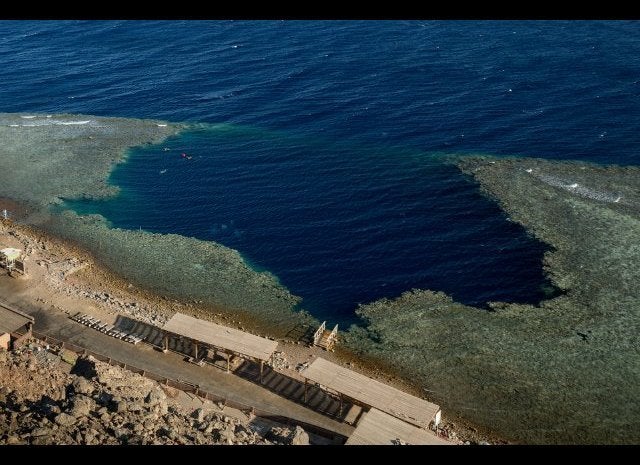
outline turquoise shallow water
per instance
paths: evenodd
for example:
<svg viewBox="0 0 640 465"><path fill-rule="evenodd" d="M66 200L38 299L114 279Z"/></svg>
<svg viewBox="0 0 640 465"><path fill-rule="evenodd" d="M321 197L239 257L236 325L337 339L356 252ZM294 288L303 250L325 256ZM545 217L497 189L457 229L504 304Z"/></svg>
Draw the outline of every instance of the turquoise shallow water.
<svg viewBox="0 0 640 465"><path fill-rule="evenodd" d="M74 202L77 211L102 213L117 227L181 234L219 242L236 249L256 268L270 270L317 317L349 322L357 304L395 295L415 287L445 291L461 302L478 305L491 300L537 302L547 294L540 264L544 248L513 223L468 180L434 153L496 153L636 164L640 137L638 30L632 23L615 22L118 22L0 22L0 74L7 86L0 96L5 111L62 112L159 118L206 123L164 144L132 150L128 163L118 166L109 181L121 187L121 196L106 202Z"/></svg>

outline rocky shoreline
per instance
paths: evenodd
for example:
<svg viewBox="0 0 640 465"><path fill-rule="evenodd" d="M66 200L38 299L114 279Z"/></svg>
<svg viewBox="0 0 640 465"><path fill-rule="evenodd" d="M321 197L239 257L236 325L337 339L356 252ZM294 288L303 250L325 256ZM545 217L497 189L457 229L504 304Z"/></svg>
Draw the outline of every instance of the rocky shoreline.
<svg viewBox="0 0 640 465"><path fill-rule="evenodd" d="M17 306L33 300L36 306L63 312L72 315L78 311L91 314L106 322L114 321L117 316L121 314L156 325L161 325L177 311L268 337L274 337L260 322L242 315L238 315L227 309L206 307L200 302L186 302L156 294L134 285L100 265L89 253L67 241L54 237L33 227L8 221L0 221L0 242L5 245L21 248L29 253L27 260L28 276L4 277L0 282L4 299ZM360 357L338 344L336 352L327 352L317 347L309 347L294 338L279 338L279 344L274 363L276 369L296 379L301 379L298 369L317 355L356 370L373 378L422 397L419 387L405 380L400 373L365 357ZM503 444L505 440L490 431L468 423L462 418L449 416L445 413L440 432L459 444Z"/></svg>
<svg viewBox="0 0 640 465"><path fill-rule="evenodd" d="M183 404L179 391L138 375L96 360L92 356L79 358L71 365L35 341L16 353L0 351L0 445L143 445L147 444L182 445L268 445L272 444L295 445L309 445L309 435L299 426L294 428L258 421L239 411L232 415L224 414L220 406L205 400L200 407L193 409Z"/></svg>

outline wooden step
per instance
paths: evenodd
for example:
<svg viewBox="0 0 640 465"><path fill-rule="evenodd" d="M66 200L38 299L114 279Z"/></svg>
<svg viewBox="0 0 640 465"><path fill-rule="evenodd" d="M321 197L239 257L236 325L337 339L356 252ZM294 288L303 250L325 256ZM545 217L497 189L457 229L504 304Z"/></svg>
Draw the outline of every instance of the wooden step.
<svg viewBox="0 0 640 465"><path fill-rule="evenodd" d="M318 346L322 347L326 349L329 348L329 338L331 334L331 331L329 331L325 330L323 334L318 343Z"/></svg>

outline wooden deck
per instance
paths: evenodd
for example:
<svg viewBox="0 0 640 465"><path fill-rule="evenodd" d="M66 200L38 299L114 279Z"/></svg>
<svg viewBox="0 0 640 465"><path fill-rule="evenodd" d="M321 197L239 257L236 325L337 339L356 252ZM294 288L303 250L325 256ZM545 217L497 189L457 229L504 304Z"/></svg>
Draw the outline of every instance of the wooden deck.
<svg viewBox="0 0 640 465"><path fill-rule="evenodd" d="M440 438L433 433L424 429L416 427L376 409L372 408L369 412L367 412L359 422L355 430L346 442L346 445L391 445L396 444L425 445L453 445L449 442Z"/></svg>
<svg viewBox="0 0 640 465"><path fill-rule="evenodd" d="M278 342L235 329L192 317L181 313L176 313L163 327L164 331L188 338L221 349L262 361L268 361L276 349Z"/></svg>
<svg viewBox="0 0 640 465"><path fill-rule="evenodd" d="M301 372L303 377L348 397L364 405L376 408L393 416L422 428L426 428L434 418L440 409L437 405L404 392L385 384L321 358L317 358L308 368Z"/></svg>

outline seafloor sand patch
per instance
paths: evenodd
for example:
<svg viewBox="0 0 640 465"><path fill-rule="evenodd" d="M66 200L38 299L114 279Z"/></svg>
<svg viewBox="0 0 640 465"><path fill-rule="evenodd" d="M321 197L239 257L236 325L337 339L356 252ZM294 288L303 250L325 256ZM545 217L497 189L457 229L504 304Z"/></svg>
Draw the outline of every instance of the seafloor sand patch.
<svg viewBox="0 0 640 465"><path fill-rule="evenodd" d="M486 157L460 158L458 166L476 179L487 194L497 199L513 221L519 222L541 240L554 247L544 256L544 267L554 285L563 291L563 295L543 302L538 306L494 303L492 312L458 304L445 294L413 290L394 300L385 299L361 307L357 312L371 324L367 329L353 329L347 336L349 348L374 355L412 374L446 410L518 440L539 443L637 443L640 439L640 407L637 401L640 390L640 291L638 287L640 250L640 168L606 167L569 162L559 163L536 159L502 159Z"/></svg>

